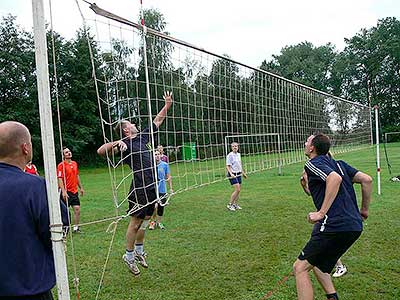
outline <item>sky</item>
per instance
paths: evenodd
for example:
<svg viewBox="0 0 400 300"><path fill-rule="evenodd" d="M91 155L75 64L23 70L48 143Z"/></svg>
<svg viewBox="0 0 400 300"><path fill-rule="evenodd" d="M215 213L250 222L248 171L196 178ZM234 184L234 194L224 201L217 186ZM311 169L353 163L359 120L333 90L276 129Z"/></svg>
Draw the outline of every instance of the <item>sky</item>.
<svg viewBox="0 0 400 300"><path fill-rule="evenodd" d="M344 39L352 37L363 28L369 28L376 26L378 19L389 17L395 17L400 20L400 0L338 0L334 1L318 0L305 0L301 1L289 0L272 1L268 0L250 0L246 1L230 0L205 0L199 1L185 0L143 0L143 8L157 8L164 16L167 22L167 31L174 37L221 55L228 54L232 59L257 68L263 60L271 60L273 54L277 55L283 47L308 41L317 46L325 45L330 42L335 45L338 50L343 50L345 44ZM76 2L77 1L84 12L88 5L80 0L52 0L53 23L54 29L67 38L72 38L82 22ZM30 0L0 0L0 16L11 14L17 16L17 23L30 30L32 26L32 5ZM96 2L99 7L136 22L140 11L140 0L87 0L91 2ZM50 22L48 6L49 0L44 0L46 7L46 18Z"/></svg>

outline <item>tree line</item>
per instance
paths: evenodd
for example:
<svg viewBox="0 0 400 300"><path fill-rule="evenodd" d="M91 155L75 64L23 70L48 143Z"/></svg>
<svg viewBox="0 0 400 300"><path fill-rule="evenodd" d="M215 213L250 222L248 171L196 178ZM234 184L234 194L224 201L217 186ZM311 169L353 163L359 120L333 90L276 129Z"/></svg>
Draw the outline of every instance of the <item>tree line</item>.
<svg viewBox="0 0 400 300"><path fill-rule="evenodd" d="M334 95L364 104L379 105L383 132L400 131L400 22L395 18L386 18L378 21L375 27L360 30L354 37L345 40L347 45L343 51L336 50L334 45L330 44L317 47L309 42L284 47L278 55L274 55L271 61L262 61L260 68ZM99 93L125 95L128 90L139 97L134 110L139 116L148 114L145 93L143 63L137 69L120 66L114 62L114 56L128 57L133 50L115 39L110 53L102 53L87 28L80 28L73 39L68 40L57 33L48 32L49 67L56 147L60 147L57 110L56 91L59 99L59 110L61 119L63 144L71 148L81 163L89 165L97 162L96 149L104 142L95 87L92 75L92 68L88 45L91 44L96 71L108 77L109 81L123 77L142 84L99 86ZM168 131L179 130L169 137L161 137L161 144L167 142L178 146L189 132L196 132L196 128L204 128L204 120L209 121L207 132L235 132L239 126L245 122L263 124L262 115L268 118L268 113L235 115L244 120L233 123L229 121L230 115L222 116L223 108L231 112L248 110L257 111L257 106L251 107L249 103L239 105L233 100L242 98L236 87L243 85L244 97L247 85L264 78L239 78L237 66L218 60L213 62L211 74L204 74L195 61L188 61L178 70L174 70L170 59L173 48L168 42L150 36L147 40L151 73L155 78L151 87L151 95L162 95L164 85L173 86L177 89L199 91L212 95L206 104L192 93L179 100L184 104L174 108L176 119L166 119ZM34 145L34 161L42 162L39 114L37 98L33 35L17 25L15 16L10 15L2 18L0 25L0 121L15 120L26 124L31 131ZM166 29L166 21L159 11L152 9L145 11L146 25L163 33ZM116 118L126 117L130 103L121 103L112 113ZM219 137L211 134L193 138L202 140L199 144L220 144ZM54 79L52 41L54 37L57 73L57 91ZM155 99L155 113L163 101ZM259 127L252 130L270 131L275 129ZM205 107L210 109L196 110L189 107ZM230 78L221 83L221 78ZM105 65L100 62L111 62Z"/></svg>

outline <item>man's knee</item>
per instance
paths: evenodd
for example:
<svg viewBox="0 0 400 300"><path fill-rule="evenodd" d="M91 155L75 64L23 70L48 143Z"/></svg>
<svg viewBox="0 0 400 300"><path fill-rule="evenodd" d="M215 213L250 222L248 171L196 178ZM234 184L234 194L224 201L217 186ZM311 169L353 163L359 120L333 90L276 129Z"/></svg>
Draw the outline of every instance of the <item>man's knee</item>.
<svg viewBox="0 0 400 300"><path fill-rule="evenodd" d="M309 272L309 271L313 266L309 264L307 260L302 260L298 259L294 262L293 267L293 272L295 276L300 274L301 273L305 272Z"/></svg>
<svg viewBox="0 0 400 300"><path fill-rule="evenodd" d="M143 222L143 220L135 217L131 217L131 219L129 225L129 229L134 231L136 232L138 231L140 227Z"/></svg>

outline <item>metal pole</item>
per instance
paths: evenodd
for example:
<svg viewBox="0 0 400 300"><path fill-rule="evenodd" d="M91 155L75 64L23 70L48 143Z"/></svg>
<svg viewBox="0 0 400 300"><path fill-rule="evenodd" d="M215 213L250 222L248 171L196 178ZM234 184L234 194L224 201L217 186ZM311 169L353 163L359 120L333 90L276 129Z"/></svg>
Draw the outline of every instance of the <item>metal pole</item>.
<svg viewBox="0 0 400 300"><path fill-rule="evenodd" d="M56 165L54 141L49 81L48 66L47 48L44 11L43 0L32 0L33 24L34 31L35 53L37 76L37 84L41 131L44 164L50 217L51 235L53 249L57 286L59 300L69 300L70 298L67 271L64 245L63 240L62 225L56 173Z"/></svg>
<svg viewBox="0 0 400 300"><path fill-rule="evenodd" d="M374 106L375 114L375 118L376 136L376 151L377 169L377 177L378 191L378 195L381 195L381 180L380 175L381 171L380 166L380 161L379 142L379 115L378 111L379 107L376 105Z"/></svg>

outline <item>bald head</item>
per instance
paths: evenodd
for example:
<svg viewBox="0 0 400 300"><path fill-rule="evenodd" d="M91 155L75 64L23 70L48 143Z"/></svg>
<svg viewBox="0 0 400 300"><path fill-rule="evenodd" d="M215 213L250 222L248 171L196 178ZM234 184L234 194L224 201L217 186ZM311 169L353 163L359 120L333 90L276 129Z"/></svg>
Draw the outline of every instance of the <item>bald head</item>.
<svg viewBox="0 0 400 300"><path fill-rule="evenodd" d="M18 122L10 121L7 121L0 123L0 160L4 160L17 159L21 160L23 158L28 159L25 163L31 160L32 158L31 136L27 127L22 124Z"/></svg>

